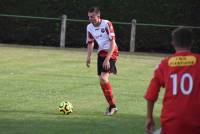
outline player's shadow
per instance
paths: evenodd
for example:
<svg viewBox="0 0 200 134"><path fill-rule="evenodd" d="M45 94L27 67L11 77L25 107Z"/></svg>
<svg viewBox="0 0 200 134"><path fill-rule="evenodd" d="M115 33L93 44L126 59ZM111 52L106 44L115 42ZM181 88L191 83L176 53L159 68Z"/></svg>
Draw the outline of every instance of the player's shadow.
<svg viewBox="0 0 200 134"><path fill-rule="evenodd" d="M13 111L5 110L0 110L0 124L1 134L6 133L11 133L16 134L27 133L31 134L40 133L57 134L55 133L76 134L145 134L144 127L145 119L145 115L125 114L120 112L115 115L111 117L105 116L101 112L87 113L85 112L81 113L75 112L70 115L61 115L57 113L50 112L28 111L23 111L11 110ZM12 116L16 113L20 113L19 117ZM158 125L159 118L155 118L156 121ZM6 117L1 117L2 115L6 115ZM10 117L5 114L10 114Z"/></svg>
<svg viewBox="0 0 200 134"><path fill-rule="evenodd" d="M44 111L40 111L28 110L13 110L15 109L11 110L5 110L7 109L4 110L0 109L0 113L2 113L7 114L5 113L12 114L43 114L52 115L56 115L56 112L53 113L52 111L48 112Z"/></svg>

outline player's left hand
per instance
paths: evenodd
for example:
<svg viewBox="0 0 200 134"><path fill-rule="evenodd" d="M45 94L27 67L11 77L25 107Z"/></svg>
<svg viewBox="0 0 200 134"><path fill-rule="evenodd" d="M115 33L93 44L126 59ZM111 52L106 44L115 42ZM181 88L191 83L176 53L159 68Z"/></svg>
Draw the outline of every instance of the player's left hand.
<svg viewBox="0 0 200 134"><path fill-rule="evenodd" d="M86 61L86 65L89 69L91 62L91 58L89 56Z"/></svg>
<svg viewBox="0 0 200 134"><path fill-rule="evenodd" d="M107 70L111 69L110 68L110 64L109 60L105 59L103 63L103 68Z"/></svg>
<svg viewBox="0 0 200 134"><path fill-rule="evenodd" d="M154 129L155 125L154 120L153 118L147 118L145 124L145 129L147 133L148 134L153 134Z"/></svg>

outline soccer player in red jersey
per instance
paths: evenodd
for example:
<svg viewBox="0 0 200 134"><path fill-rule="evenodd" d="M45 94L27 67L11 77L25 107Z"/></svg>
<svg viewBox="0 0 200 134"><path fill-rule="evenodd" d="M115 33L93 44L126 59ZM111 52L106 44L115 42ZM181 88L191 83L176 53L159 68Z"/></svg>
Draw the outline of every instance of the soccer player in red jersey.
<svg viewBox="0 0 200 134"><path fill-rule="evenodd" d="M87 67L90 67L91 60L91 56L93 51L94 45L94 40L97 42L98 46L97 70L100 81L100 85L104 94L105 97L109 105L106 111L105 115L111 116L112 115L118 111L115 100L113 96L111 82L110 84L109 79L110 73L116 74L117 72L116 66L115 64L117 60L118 54L118 48L115 41L115 34L113 26L111 22L100 18L100 11L98 7L93 7L89 9L88 14L90 24L87 25L87 42L86 40L87 48L87 58L86 63Z"/></svg>
<svg viewBox="0 0 200 134"><path fill-rule="evenodd" d="M200 54L195 54L190 51L193 40L192 37L192 33L191 29L185 27L181 27L176 29L172 33L172 44L176 51L176 53L168 57L164 58L156 68L154 72L154 75L151 81L144 97L147 101L147 115L145 127L148 134L152 134L154 127L154 121L153 114L154 104L158 97L161 86L165 88L165 91L163 101L163 105L160 119L161 125L161 134L200 134L200 70L199 72L200 66Z"/></svg>

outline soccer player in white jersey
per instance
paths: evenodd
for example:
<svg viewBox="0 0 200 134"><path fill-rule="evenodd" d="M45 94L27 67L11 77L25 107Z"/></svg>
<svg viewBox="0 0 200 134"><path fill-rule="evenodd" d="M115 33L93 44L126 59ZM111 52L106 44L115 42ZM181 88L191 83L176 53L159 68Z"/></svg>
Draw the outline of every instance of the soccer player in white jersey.
<svg viewBox="0 0 200 134"><path fill-rule="evenodd" d="M115 41L115 36L114 29L111 22L100 18L100 9L97 7L93 7L89 9L88 14L90 24L87 25L87 37L86 41L87 47L87 58L86 63L87 67L90 67L91 60L91 56L93 51L94 45L94 40L97 42L98 46L98 52L97 67L97 71L99 78L101 87L104 95L107 101L109 106L106 110L105 115L111 116L112 115L118 111L117 107L116 106L116 102L113 96L111 82L110 84L109 77L111 73L116 74L117 70L115 64L117 60L118 54L118 48Z"/></svg>

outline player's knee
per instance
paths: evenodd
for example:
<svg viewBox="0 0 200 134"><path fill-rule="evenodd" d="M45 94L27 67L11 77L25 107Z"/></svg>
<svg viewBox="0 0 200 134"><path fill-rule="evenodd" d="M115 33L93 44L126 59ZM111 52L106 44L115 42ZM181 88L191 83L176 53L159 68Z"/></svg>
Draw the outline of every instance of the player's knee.
<svg viewBox="0 0 200 134"><path fill-rule="evenodd" d="M108 82L108 78L104 77L105 76L100 76L100 83L107 83Z"/></svg>

